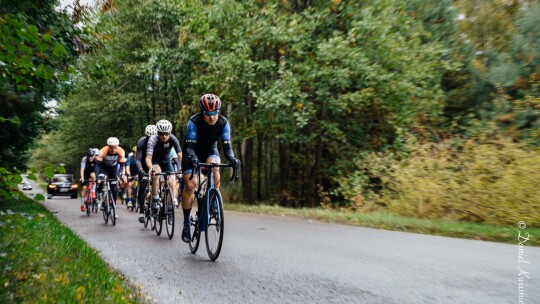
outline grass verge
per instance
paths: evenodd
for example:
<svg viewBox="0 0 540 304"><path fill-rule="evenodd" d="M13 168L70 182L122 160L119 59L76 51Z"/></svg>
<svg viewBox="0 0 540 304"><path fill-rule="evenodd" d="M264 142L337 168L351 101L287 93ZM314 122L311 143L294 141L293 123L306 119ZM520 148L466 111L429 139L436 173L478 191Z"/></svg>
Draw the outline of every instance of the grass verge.
<svg viewBox="0 0 540 304"><path fill-rule="evenodd" d="M389 214L369 214L353 213L335 210L329 210L318 208L303 208L299 209L287 208L274 205L256 205L226 204L225 209L243 212L291 216L350 225L368 227L389 230L418 233L488 241L492 241L513 244L518 244L518 236L521 231L521 236L530 235L529 239L524 242L522 238L523 245L540 246L540 229L527 227L521 230L516 223L516 227L510 226L498 226L482 224L441 220L435 220L410 218Z"/></svg>
<svg viewBox="0 0 540 304"><path fill-rule="evenodd" d="M144 298L141 294L139 289L126 282L123 276L110 270L107 264L100 258L98 254L69 229L59 223L53 215L41 205L29 199L21 199L10 202L0 202L0 267L2 274L0 278L0 303L144 303Z"/></svg>

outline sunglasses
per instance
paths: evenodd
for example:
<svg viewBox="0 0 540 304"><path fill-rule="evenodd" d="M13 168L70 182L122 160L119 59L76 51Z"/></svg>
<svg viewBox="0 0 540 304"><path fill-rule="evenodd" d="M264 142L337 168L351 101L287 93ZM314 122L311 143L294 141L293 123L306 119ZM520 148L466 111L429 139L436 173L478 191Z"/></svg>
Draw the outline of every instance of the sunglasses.
<svg viewBox="0 0 540 304"><path fill-rule="evenodd" d="M219 112L219 110L215 110L217 111L203 111L204 115L209 116L214 116L218 114Z"/></svg>
<svg viewBox="0 0 540 304"><path fill-rule="evenodd" d="M164 132L158 132L158 136L166 136L170 135L170 133Z"/></svg>

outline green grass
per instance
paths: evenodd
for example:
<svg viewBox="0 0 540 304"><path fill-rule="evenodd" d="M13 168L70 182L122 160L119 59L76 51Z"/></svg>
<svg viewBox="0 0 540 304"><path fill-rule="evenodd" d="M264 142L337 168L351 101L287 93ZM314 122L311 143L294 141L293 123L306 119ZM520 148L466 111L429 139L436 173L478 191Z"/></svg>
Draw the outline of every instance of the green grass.
<svg viewBox="0 0 540 304"><path fill-rule="evenodd" d="M15 199L15 202L0 202L0 268L2 272L0 279L0 303L144 303L144 298L137 287L133 286L126 282L123 276L110 270L107 264L100 258L98 254L69 229L59 223L42 205L26 199Z"/></svg>
<svg viewBox="0 0 540 304"><path fill-rule="evenodd" d="M390 230L436 235L479 240L492 241L513 244L518 244L518 226L498 226L473 223L448 221L444 220L434 220L411 218L388 214L373 214L357 213L335 210L330 210L319 208L306 208L298 209L286 208L274 205L256 205L226 204L225 209L243 212L291 216L328 222ZM521 231L522 235L526 232L530 234L530 239L523 245L540 246L540 229L527 227Z"/></svg>

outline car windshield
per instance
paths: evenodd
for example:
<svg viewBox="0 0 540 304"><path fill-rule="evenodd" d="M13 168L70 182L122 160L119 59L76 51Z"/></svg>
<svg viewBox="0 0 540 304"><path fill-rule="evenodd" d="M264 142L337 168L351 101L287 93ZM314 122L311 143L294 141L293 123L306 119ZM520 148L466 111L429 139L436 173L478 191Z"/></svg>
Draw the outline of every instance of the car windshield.
<svg viewBox="0 0 540 304"><path fill-rule="evenodd" d="M61 176L59 177L54 177L52 178L52 182L72 182L72 178L68 176Z"/></svg>

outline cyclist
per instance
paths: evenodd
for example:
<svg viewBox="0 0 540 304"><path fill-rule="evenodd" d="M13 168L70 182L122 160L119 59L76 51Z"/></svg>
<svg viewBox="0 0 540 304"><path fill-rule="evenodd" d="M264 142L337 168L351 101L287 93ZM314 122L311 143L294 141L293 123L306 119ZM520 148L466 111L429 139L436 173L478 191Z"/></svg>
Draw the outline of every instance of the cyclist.
<svg viewBox="0 0 540 304"><path fill-rule="evenodd" d="M231 143L230 126L226 118L219 115L221 104L219 97L213 94L204 94L199 101L200 113L193 115L189 120L187 126L187 132L183 146L184 152L188 156L182 159L182 164L184 179L184 190L182 194L182 203L184 218L184 225L182 233L182 240L185 242L190 242L190 235L189 230L191 209L194 201L193 196L196 186L196 179L190 179L194 169L198 166L200 160L209 163L221 163L220 155L217 146L217 142L221 137L224 155L236 169L240 164L240 161L235 158ZM214 183L216 188L219 188L220 176L218 168L215 168L214 175Z"/></svg>
<svg viewBox="0 0 540 304"><path fill-rule="evenodd" d="M100 152L100 156L98 158L98 186L97 191L102 192L105 177L110 178L116 178L120 175L125 183L126 182L124 165L126 161L124 150L119 145L119 140L115 137L111 137L107 139L107 146L103 147ZM111 181L111 189L114 202L116 203L118 191L117 185L117 181ZM102 211L104 206L99 206ZM116 213L115 217L118 218L118 214Z"/></svg>
<svg viewBox="0 0 540 304"><path fill-rule="evenodd" d="M97 154L94 148L90 148L87 152L86 156L81 159L80 170L80 182L82 187L81 194L81 212L85 212L85 206L84 201L86 198L86 193L89 182L88 179L94 183L96 179L95 173L97 164ZM92 191L95 189L90 189L88 190Z"/></svg>
<svg viewBox="0 0 540 304"><path fill-rule="evenodd" d="M172 129L172 124L167 120L161 120L156 123L157 135L151 136L148 140L147 152L146 153L145 162L148 168L152 168L154 173L161 173L161 171L182 173L178 167L178 171L174 171L170 156L170 152L173 147L176 150L178 159L182 160L182 151L178 139L171 133ZM152 193L152 207L158 207L159 201L158 191L159 183L159 176L153 176ZM168 182L174 190L174 176L170 175Z"/></svg>
<svg viewBox="0 0 540 304"><path fill-rule="evenodd" d="M138 141L136 146L138 151L139 151L136 155L136 161L137 171L134 171L139 173L139 191L137 197L138 197L139 211L139 217L138 219L140 223L144 223L144 202L145 198L144 196L144 192L147 186L148 179L145 175L149 171L144 161L146 154L148 139L152 136L157 134L157 129L155 125L147 125L145 129L145 136L141 137Z"/></svg>
<svg viewBox="0 0 540 304"><path fill-rule="evenodd" d="M131 153L129 153L128 158L125 165L128 182L126 186L128 202L126 207L130 208L133 206L132 197L133 197L132 193L134 180L138 171L136 163L137 146L134 146Z"/></svg>

